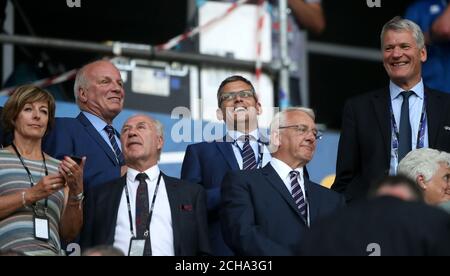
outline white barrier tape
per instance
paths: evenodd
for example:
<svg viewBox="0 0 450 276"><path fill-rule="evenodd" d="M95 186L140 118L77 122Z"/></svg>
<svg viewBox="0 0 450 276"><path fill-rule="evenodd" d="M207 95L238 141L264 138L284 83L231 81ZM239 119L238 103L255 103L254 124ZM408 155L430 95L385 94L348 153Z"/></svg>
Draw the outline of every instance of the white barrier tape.
<svg viewBox="0 0 450 276"><path fill-rule="evenodd" d="M34 82L30 83L30 85L39 86L37 87L43 88L56 84L64 82L72 79L75 78L78 69L74 69L57 76L56 76L39 80ZM14 86L14 87L5 88L0 91L0 96L7 96L11 94L18 86Z"/></svg>
<svg viewBox="0 0 450 276"><path fill-rule="evenodd" d="M212 19L208 22L202 26L197 27L192 30L185 33L177 36L171 39L167 42L163 44L156 46L157 51L158 50L167 50L171 49L176 46L182 41L192 37L203 31L207 28L218 22L219 22L229 15L239 7L244 4L250 1L251 0L238 0L231 5L224 14L220 15L217 17Z"/></svg>

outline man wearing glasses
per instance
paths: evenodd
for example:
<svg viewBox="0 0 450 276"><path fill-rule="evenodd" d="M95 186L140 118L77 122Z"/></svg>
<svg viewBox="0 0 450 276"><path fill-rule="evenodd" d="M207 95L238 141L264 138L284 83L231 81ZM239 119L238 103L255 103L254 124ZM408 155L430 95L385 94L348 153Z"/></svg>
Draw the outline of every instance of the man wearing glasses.
<svg viewBox="0 0 450 276"><path fill-rule="evenodd" d="M270 163L260 170L248 171L232 171L225 176L222 186L222 201L221 220L224 237L227 244L237 255L252 256L298 255L300 251L300 244L303 237L310 225L315 223L319 218L330 214L340 207L344 205L344 197L315 183L304 177L304 167L313 157L317 144L317 140L321 138L321 133L316 129L314 112L307 108L289 108L275 115L270 127L271 134L270 145L272 156Z"/></svg>
<svg viewBox="0 0 450 276"><path fill-rule="evenodd" d="M211 142L204 142L188 146L182 166L181 178L190 182L202 184L207 192L207 200L209 233L213 254L221 256L234 254L226 245L223 239L220 227L219 214L221 185L223 178L228 171L251 170L261 168L269 162L271 158L270 153L267 147L268 139L261 134L258 128L258 116L263 112L254 88L251 82L242 76L232 76L225 79L220 85L217 94L218 105L217 114L218 119L226 122L227 134L221 139Z"/></svg>

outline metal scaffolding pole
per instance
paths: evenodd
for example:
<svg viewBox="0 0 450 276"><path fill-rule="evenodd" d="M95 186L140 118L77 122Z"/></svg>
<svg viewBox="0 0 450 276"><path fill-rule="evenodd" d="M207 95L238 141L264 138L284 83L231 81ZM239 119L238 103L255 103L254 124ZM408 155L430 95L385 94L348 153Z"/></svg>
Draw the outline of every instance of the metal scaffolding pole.
<svg viewBox="0 0 450 276"><path fill-rule="evenodd" d="M282 95L280 103L280 108L284 109L290 106L290 88L289 84L290 68L290 58L288 54L288 16L287 11L288 7L287 0L279 0L279 9L280 31L280 49L281 67L279 73L279 91Z"/></svg>
<svg viewBox="0 0 450 276"><path fill-rule="evenodd" d="M151 60L155 60L171 62L179 62L202 66L216 66L238 70L253 71L255 67L255 62L233 59L211 55L178 52L174 51L157 51L149 45L134 44L117 42L110 42L106 44L99 43L78 41L61 39L32 37L30 36L0 34L0 43L7 44L14 44L48 48L53 48L91 52L114 56L123 56L133 58L141 58ZM264 63L262 69L266 73L270 75L274 75L278 69L274 64Z"/></svg>

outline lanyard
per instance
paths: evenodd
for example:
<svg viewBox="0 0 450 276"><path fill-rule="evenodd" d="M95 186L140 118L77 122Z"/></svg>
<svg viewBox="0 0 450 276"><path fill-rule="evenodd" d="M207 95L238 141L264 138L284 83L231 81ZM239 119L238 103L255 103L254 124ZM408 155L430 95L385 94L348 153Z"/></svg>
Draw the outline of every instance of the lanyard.
<svg viewBox="0 0 450 276"><path fill-rule="evenodd" d="M22 165L26 171L29 178L30 184L32 188L34 185L34 180L30 171L28 167L26 166L24 161L17 148L13 142L12 145L12 146L14 150ZM46 164L46 160L43 151L41 151L44 166L45 170L45 175L48 176L48 170ZM45 215L47 213L48 203L48 198L46 198L45 201L44 211ZM36 201L35 203L33 203L34 210L36 213L37 206Z"/></svg>
<svg viewBox="0 0 450 276"><path fill-rule="evenodd" d="M156 198L162 175L162 173L160 172L152 200L147 223L147 227L144 233L144 237L147 238L149 235L149 230L153 212ZM127 203L128 212L130 225L130 231L133 237L136 238L134 231L132 219L131 206L130 202L129 193L127 185L125 185L125 191Z"/></svg>
<svg viewBox="0 0 450 276"><path fill-rule="evenodd" d="M256 160L257 168L258 169L262 168L262 164L264 155L263 150L263 145L267 144L258 139L257 141L258 145L258 159ZM232 145L233 145L237 147L241 154L242 157L243 155L243 149L241 149L237 143L237 140L233 140ZM250 146L251 148L251 145L249 145ZM250 140L249 143L250 144Z"/></svg>
<svg viewBox="0 0 450 276"><path fill-rule="evenodd" d="M420 119L419 129L418 134L416 148L419 149L424 147L425 143L425 131L427 123L426 104L426 98L424 93L424 98L422 111ZM391 118L392 140L392 147L395 153L396 158L398 159L399 136L399 133L392 106L392 100L390 103Z"/></svg>

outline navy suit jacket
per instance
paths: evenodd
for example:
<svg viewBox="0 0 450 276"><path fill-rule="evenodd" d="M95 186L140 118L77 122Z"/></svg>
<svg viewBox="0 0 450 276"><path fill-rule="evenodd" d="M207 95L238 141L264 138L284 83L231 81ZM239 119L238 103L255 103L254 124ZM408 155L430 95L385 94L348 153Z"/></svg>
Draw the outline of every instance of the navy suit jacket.
<svg viewBox="0 0 450 276"><path fill-rule="evenodd" d="M301 240L308 229L288 189L273 167L269 164L260 170L231 172L225 176L222 186L222 225L225 241L237 255L263 256L278 255L299 255ZM331 214L340 207L344 206L344 197L305 178L306 197L309 205L310 221L312 226L320 218Z"/></svg>
<svg viewBox="0 0 450 276"><path fill-rule="evenodd" d="M225 138L219 141L206 142L190 145L187 148L181 171L181 178L190 182L200 184L205 188L207 195L207 207L208 213L209 235L213 252L216 255L232 255L232 251L227 247L223 239L221 231L219 218L220 196L220 192L222 181L226 173L230 171L239 171L240 169L230 142L224 142Z"/></svg>
<svg viewBox="0 0 450 276"><path fill-rule="evenodd" d="M207 233L206 208L206 202L204 189L200 185L193 184L167 176L163 174L164 183L165 183L171 211L174 243L174 251L176 256L185 256L206 255L211 254ZM92 188L86 201L84 223L84 225L81 236L81 245L83 249L99 245L113 245L115 233L117 218L120 202L126 181L126 175L112 182L103 184ZM192 206L192 208L182 208L182 206Z"/></svg>
<svg viewBox="0 0 450 276"><path fill-rule="evenodd" d="M367 256L371 255L388 256L450 256L450 216L436 207L417 202L408 202L389 196L383 196L367 200L362 200L350 205L338 212L334 216L317 223L305 237L301 250L303 255L324 256Z"/></svg>
<svg viewBox="0 0 450 276"><path fill-rule="evenodd" d="M342 129L339 144L336 171L336 179L331 189L345 194L348 201L366 197L370 184L389 173L391 149L391 124L389 104L390 98L389 88L385 88L350 99L346 104L343 112ZM427 119L429 142L429 148L450 152L450 95L438 92L425 88Z"/></svg>
<svg viewBox="0 0 450 276"><path fill-rule="evenodd" d="M84 169L84 183L85 191L89 192L89 187L94 186L111 181L120 177L120 165L117 163L114 152L86 117L81 113L75 118L56 118L55 127L44 140L43 147L44 151L55 158L61 160L66 156L74 155L80 157L86 156L87 158Z"/></svg>

